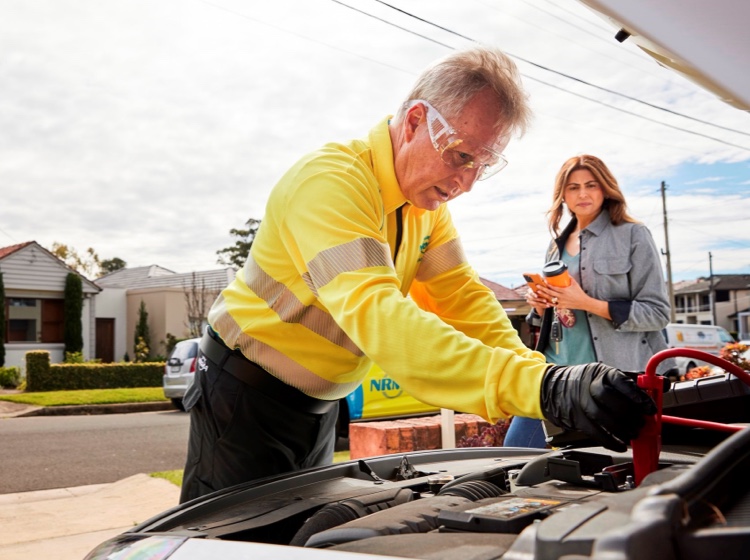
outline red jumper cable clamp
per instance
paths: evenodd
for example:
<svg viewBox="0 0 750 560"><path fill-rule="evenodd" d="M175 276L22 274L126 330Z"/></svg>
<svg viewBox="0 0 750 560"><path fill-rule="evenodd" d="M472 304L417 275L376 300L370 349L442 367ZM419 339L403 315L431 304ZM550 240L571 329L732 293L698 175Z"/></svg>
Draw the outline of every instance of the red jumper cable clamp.
<svg viewBox="0 0 750 560"><path fill-rule="evenodd" d="M655 373L658 365L663 360L674 357L688 357L713 364L736 376L746 384L750 386L750 374L738 366L721 358L701 351L684 348L674 348L658 352L651 358L647 364L645 373L639 375L637 380L638 386L645 390L652 398L656 404L657 410L656 414L647 417L646 422L638 437L631 441L635 484L639 485L646 476L658 469L661 446L661 427L663 422L685 426L728 431L740 431L742 427L719 423L662 415L663 397L663 379Z"/></svg>

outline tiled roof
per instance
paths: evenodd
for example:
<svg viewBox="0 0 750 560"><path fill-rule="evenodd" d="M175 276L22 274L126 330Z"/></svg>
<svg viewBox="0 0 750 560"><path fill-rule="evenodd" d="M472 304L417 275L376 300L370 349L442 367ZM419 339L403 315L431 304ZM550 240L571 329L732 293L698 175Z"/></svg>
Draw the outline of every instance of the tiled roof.
<svg viewBox="0 0 750 560"><path fill-rule="evenodd" d="M35 243L32 241L22 243L6 247L0 248L0 259L2 259L18 250L23 248L29 245Z"/></svg>
<svg viewBox="0 0 750 560"><path fill-rule="evenodd" d="M486 279L480 277L480 281L486 286L491 289L499 301L520 300L525 299L514 290L501 285Z"/></svg>
<svg viewBox="0 0 750 560"><path fill-rule="evenodd" d="M713 286L715 290L745 290L750 289L750 275L746 274L721 274L713 276ZM680 281L674 284L674 294L708 293L710 290L710 278L701 277L695 280Z"/></svg>
<svg viewBox="0 0 750 560"><path fill-rule="evenodd" d="M716 289L729 290L737 290L750 289L750 274L735 274L733 275L714 275L714 286Z"/></svg>
<svg viewBox="0 0 750 560"><path fill-rule="evenodd" d="M127 268L116 271L96 280L95 283L102 288L118 288L133 289L156 288L182 288L202 284L211 289L224 288L234 277L235 271L229 267L222 269L184 273L177 273L155 265L143 267Z"/></svg>
<svg viewBox="0 0 750 560"><path fill-rule="evenodd" d="M123 268L107 274L96 280L97 283L103 287L129 287L134 282L139 282L145 279L158 277L167 275L172 276L176 274L175 272L156 265L138 267L128 268Z"/></svg>

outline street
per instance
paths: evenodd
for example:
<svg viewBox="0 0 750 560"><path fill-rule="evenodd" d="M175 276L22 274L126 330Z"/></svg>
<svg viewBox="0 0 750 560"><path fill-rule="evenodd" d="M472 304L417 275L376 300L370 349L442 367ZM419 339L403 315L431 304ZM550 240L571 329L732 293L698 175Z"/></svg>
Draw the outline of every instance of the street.
<svg viewBox="0 0 750 560"><path fill-rule="evenodd" d="M0 420L0 441L2 445L2 459L0 463L0 494L113 482L135 474L184 468L190 415L176 411L77 416L22 417Z"/></svg>

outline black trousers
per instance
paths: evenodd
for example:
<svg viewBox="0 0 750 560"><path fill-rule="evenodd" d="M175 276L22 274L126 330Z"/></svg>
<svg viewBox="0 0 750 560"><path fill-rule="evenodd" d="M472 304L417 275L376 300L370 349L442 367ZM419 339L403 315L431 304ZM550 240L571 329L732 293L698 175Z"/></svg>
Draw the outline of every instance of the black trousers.
<svg viewBox="0 0 750 560"><path fill-rule="evenodd" d="M210 352L204 352L209 334L204 334L199 353L194 382L184 399L185 409L190 411L190 427L188 449L180 499L182 503L227 487L269 476L332 463L336 436L335 429L338 412L338 403L332 403L324 413L306 412L292 398L301 394L295 389L286 385L287 390L295 393L285 400L283 392L269 395L262 382L259 386L241 380L237 373L238 360L245 360L240 354L223 347L224 353L215 352L215 339L209 342L214 345ZM255 364L247 362L251 367L258 368Z"/></svg>

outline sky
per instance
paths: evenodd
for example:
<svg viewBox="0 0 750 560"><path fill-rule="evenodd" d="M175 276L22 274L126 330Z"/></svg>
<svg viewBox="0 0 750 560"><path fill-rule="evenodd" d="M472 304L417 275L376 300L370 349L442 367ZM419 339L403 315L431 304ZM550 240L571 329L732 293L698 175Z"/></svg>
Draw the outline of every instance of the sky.
<svg viewBox="0 0 750 560"><path fill-rule="evenodd" d="M421 70L436 59L479 42L500 47L516 60L535 115L530 131L507 146L508 168L449 204L468 258L480 276L511 288L523 284L522 272L541 270L550 236L546 222L555 174L566 158L586 152L603 158L618 179L632 215L648 226L660 251L666 251L664 215L666 208L673 282L715 274L750 273L750 117L672 71L663 68L629 41L617 43L611 24L574 0L421 0L275 0L271 2L221 0L0 0L0 247L33 240L49 249L57 241L82 252L91 246L102 259L121 258L129 267L159 265L179 273L220 268L215 252L234 243L230 230L253 218L262 220L269 191L292 163L324 143L362 137L383 118L394 113Z"/></svg>

